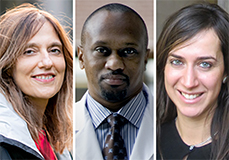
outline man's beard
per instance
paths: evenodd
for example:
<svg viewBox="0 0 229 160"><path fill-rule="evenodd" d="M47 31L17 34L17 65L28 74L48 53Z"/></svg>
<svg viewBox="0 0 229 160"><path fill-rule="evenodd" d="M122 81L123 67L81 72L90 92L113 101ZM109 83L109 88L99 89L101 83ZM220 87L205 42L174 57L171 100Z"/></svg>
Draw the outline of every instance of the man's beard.
<svg viewBox="0 0 229 160"><path fill-rule="evenodd" d="M114 90L107 90L105 89L101 86L100 86L102 95L102 97L106 100L110 102L117 102L122 100L125 99L125 98L127 94L127 88L123 89L125 90L116 91L114 87Z"/></svg>
<svg viewBox="0 0 229 160"><path fill-rule="evenodd" d="M100 80L100 87L102 96L106 101L113 102L117 102L122 100L126 98L127 93L127 89L129 86L130 85L129 78L128 76L122 73L122 70L117 70L113 71L104 75L103 74ZM125 77L124 80L126 84L126 86L122 89L118 89L118 86L111 86L110 85L111 89L105 89L101 84L102 80L105 78L112 76L113 75L120 75L124 77Z"/></svg>

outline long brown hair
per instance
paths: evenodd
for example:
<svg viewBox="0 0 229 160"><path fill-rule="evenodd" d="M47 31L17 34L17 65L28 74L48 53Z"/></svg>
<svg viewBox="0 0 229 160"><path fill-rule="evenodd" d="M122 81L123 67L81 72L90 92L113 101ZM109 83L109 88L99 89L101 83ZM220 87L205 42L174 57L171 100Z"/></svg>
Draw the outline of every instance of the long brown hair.
<svg viewBox="0 0 229 160"><path fill-rule="evenodd" d="M8 11L0 17L0 85L1 91L12 105L15 111L27 122L28 128L34 140L38 140L38 135L42 128L45 127L50 142L57 152L62 153L65 147L72 148L72 109L73 97L72 93L73 73L73 51L70 37L64 30L58 21L52 15L45 11L41 10L30 4L23 4ZM25 95L15 83L11 72L19 56L22 55L26 44L40 29L46 21L51 23L60 39L62 43L64 56L66 65L65 76L61 89L54 97L50 98L44 114L43 120L38 116L37 111L26 95Z"/></svg>
<svg viewBox="0 0 229 160"><path fill-rule="evenodd" d="M177 46L185 42L193 37L200 32L204 30L213 29L216 33L221 42L221 48L224 58L225 75L229 76L229 33L228 35L229 27L229 16L227 12L226 12L216 4L204 3L187 6L175 13L167 20L157 43L157 102L156 100L157 108L157 141L160 150L160 127L162 124L175 119L177 113L175 105L168 96L165 89L164 78L164 70L168 56L168 53L172 50ZM212 146L211 159L229 159L229 124L228 126L229 118L229 80L224 84L222 83L221 91L218 97L218 105L215 111L213 119L211 125L211 136L213 137ZM217 132L217 137L213 134Z"/></svg>

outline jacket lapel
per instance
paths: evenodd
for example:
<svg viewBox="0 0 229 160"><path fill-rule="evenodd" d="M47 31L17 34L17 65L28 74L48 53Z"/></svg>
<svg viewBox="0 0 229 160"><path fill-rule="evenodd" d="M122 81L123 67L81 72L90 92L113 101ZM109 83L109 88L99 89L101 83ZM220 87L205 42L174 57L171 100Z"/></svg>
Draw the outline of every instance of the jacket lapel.
<svg viewBox="0 0 229 160"><path fill-rule="evenodd" d="M132 153L130 157L130 160L149 160L153 159L154 153L154 138L153 127L154 123L153 118L153 97L146 86L144 86L144 88L148 94L149 101L147 106L144 112L144 115L141 124L138 134L137 139L136 137L135 143L133 147Z"/></svg>
<svg viewBox="0 0 229 160"><path fill-rule="evenodd" d="M76 142L75 152L76 160L101 160L103 159L102 154L93 125L91 119L91 118L85 106L87 92L82 99L78 102L76 104L75 109L75 113L76 121L75 120L76 127L75 125L76 129L75 144ZM144 114L138 134L135 143L133 147L132 153L130 157L130 160L140 160L145 159L149 160L153 159L154 153L154 142L153 123L154 125L153 116L153 97L146 86L144 86L144 88L148 94L149 100L148 104L145 110Z"/></svg>
<svg viewBox="0 0 229 160"><path fill-rule="evenodd" d="M76 133L77 131L75 138L75 155L76 160L93 160L93 159L97 160L101 160L103 159L102 154L97 138L90 116L85 106L85 102L86 96L84 96L84 97L78 104L77 102L75 107L77 108L75 112L76 114L76 121L80 122L81 123L76 126Z"/></svg>

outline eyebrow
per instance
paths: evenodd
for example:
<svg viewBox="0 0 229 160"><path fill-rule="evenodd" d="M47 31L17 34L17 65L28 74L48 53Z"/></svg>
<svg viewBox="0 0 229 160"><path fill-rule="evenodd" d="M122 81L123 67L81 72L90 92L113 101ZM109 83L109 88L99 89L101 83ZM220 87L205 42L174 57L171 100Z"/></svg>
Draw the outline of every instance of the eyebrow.
<svg viewBox="0 0 229 160"><path fill-rule="evenodd" d="M138 46L138 44L134 43L126 43L127 46L131 45L132 46Z"/></svg>
<svg viewBox="0 0 229 160"><path fill-rule="evenodd" d="M197 60L203 60L212 59L216 61L218 60L214 57L210 56L203 56L201 57L197 57ZM183 57L172 53L171 54L170 53L168 57L172 56L173 57L180 59L185 59Z"/></svg>
<svg viewBox="0 0 229 160"><path fill-rule="evenodd" d="M49 46L54 47L56 46L62 49L63 46L62 43L58 42L54 42Z"/></svg>
<svg viewBox="0 0 229 160"><path fill-rule="evenodd" d="M173 57L180 59L184 59L182 58L184 57L176 55L172 53L167 56L170 57L170 56Z"/></svg>
<svg viewBox="0 0 229 160"><path fill-rule="evenodd" d="M98 45L106 45L107 43L103 41L97 41L93 44Z"/></svg>
<svg viewBox="0 0 229 160"><path fill-rule="evenodd" d="M105 45L110 44L104 41L99 40L95 42L94 45ZM125 45L128 46L138 46L138 44L130 42L126 42Z"/></svg>
<svg viewBox="0 0 229 160"><path fill-rule="evenodd" d="M60 48L62 48L62 43L60 42L54 42L52 43L48 46L52 47L56 46ZM25 48L29 48L38 46L37 43L27 43L25 47Z"/></svg>

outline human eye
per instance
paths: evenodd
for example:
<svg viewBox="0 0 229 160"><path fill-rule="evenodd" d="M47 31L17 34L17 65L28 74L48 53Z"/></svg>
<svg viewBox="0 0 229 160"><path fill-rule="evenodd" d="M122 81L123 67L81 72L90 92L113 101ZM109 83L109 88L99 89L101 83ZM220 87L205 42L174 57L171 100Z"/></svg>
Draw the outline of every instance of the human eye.
<svg viewBox="0 0 229 160"><path fill-rule="evenodd" d="M202 68L207 69L212 67L212 64L208 62L202 62L198 65Z"/></svg>
<svg viewBox="0 0 229 160"><path fill-rule="evenodd" d="M175 66L179 66L184 64L183 63L181 60L177 59L173 59L169 61L171 62L170 63Z"/></svg>
<svg viewBox="0 0 229 160"><path fill-rule="evenodd" d="M50 51L54 54L58 54L62 53L60 49L58 48L52 48Z"/></svg>
<svg viewBox="0 0 229 160"><path fill-rule="evenodd" d="M105 55L105 56L110 54L112 52L106 47L97 47L95 50L96 52L100 54Z"/></svg>
<svg viewBox="0 0 229 160"><path fill-rule="evenodd" d="M122 52L120 54L124 57L130 57L135 55L139 53L138 52L136 49L132 48L126 48L120 51Z"/></svg>
<svg viewBox="0 0 229 160"><path fill-rule="evenodd" d="M24 53L24 55L30 55L35 53L35 50L31 49L26 49Z"/></svg>

